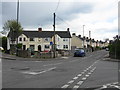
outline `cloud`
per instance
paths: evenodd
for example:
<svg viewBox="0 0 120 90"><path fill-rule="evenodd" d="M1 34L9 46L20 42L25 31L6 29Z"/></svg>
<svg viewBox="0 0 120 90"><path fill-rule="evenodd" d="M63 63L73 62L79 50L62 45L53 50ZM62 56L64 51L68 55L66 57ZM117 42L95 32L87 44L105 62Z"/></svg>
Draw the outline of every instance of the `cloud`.
<svg viewBox="0 0 120 90"><path fill-rule="evenodd" d="M71 31L71 32L75 32L82 35L83 27L84 24L85 26L85 34L86 36L90 35L88 33L90 30L92 33L92 38L98 39L102 39L106 37L113 37L117 33L117 29L118 25L117 26L118 20L118 13L117 6L118 0L75 0L70 0L71 2L60 0L60 2L58 8L56 12L56 21L56 30L65 30L69 27ZM41 26L45 29L53 29L53 13L54 13L58 3L58 0L56 3L56 1L54 2L21 2L20 5L20 11L19 20L24 28L31 28L29 29L36 28L36 29L40 26ZM16 3L14 2L5 2L2 4L3 10L2 14L3 18L3 24L6 20L11 19L16 19ZM60 18L58 18L59 16Z"/></svg>
<svg viewBox="0 0 120 90"><path fill-rule="evenodd" d="M52 24L53 20L53 14L55 10L57 3L58 2L47 2L49 3L45 2L21 2L20 5L20 14L19 19L22 24L25 28L27 26L37 27L39 25L48 25ZM75 3L63 3L65 2L59 4L61 5L59 6L57 11L58 11L56 15L57 15L64 19L65 20L70 20L76 18L76 14L81 13L87 13L92 12L92 10L93 6L91 4L87 3L83 3L79 4ZM3 5L3 23L8 19L16 19L16 2L4 2Z"/></svg>

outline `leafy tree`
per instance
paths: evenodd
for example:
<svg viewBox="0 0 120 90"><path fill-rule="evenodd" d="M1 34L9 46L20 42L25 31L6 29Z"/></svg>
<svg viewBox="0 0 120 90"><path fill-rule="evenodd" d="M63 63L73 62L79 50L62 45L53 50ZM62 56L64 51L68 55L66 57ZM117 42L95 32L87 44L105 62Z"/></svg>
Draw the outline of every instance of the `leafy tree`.
<svg viewBox="0 0 120 90"><path fill-rule="evenodd" d="M120 38L119 40L118 36L114 37L115 40L108 46L108 47L110 51L110 57L116 58L120 59Z"/></svg>
<svg viewBox="0 0 120 90"><path fill-rule="evenodd" d="M7 37L2 37L2 47L5 49L3 50L7 50Z"/></svg>
<svg viewBox="0 0 120 90"><path fill-rule="evenodd" d="M11 36L9 36L11 39L12 43L10 48L11 54L15 53L16 52L17 54L18 50L15 50L18 48L14 46L16 46L15 43L13 43L15 40L17 45L18 43L18 39L17 39L20 34L22 33L23 29L19 21L18 23L16 20L9 20L6 22L5 23L3 27L3 32L9 32L8 36L9 35Z"/></svg>
<svg viewBox="0 0 120 90"><path fill-rule="evenodd" d="M15 41L19 35L20 35L23 30L22 26L21 26L20 22L18 22L15 20L9 20L6 22L5 23L3 27L3 32L9 32L10 33L12 37L11 38L12 41Z"/></svg>
<svg viewBox="0 0 120 90"><path fill-rule="evenodd" d="M15 46L19 49L22 49L22 43L19 43Z"/></svg>

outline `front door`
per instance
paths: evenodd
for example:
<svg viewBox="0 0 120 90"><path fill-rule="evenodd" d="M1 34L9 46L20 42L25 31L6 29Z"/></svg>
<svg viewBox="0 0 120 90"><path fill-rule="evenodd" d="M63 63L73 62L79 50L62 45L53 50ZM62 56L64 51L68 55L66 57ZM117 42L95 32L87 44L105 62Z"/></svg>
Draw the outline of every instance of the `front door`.
<svg viewBox="0 0 120 90"><path fill-rule="evenodd" d="M23 50L26 50L26 45L23 45Z"/></svg>
<svg viewBox="0 0 120 90"><path fill-rule="evenodd" d="M41 51L41 45L38 46L38 51Z"/></svg>

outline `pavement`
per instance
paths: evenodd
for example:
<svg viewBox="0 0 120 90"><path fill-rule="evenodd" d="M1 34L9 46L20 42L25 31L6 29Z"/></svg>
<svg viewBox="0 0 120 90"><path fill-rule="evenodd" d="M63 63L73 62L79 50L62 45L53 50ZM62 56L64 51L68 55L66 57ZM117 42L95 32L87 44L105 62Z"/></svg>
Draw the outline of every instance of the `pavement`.
<svg viewBox="0 0 120 90"><path fill-rule="evenodd" d="M118 81L118 63L120 62L111 62L103 60L106 54L107 56L108 52L101 50L102 51L97 51L89 54L84 57L62 57L56 60L46 61L33 61L15 59L17 60L11 60L3 59L2 62L2 71L3 75L2 79L3 79L2 83L2 87L5 88L59 88L77 90L84 88L83 90L93 88L103 88L113 86L115 89L115 87L119 89Z"/></svg>
<svg viewBox="0 0 120 90"><path fill-rule="evenodd" d="M56 60L58 60L62 58L63 59L67 59L69 57L73 57L71 56L63 56L55 58L46 59L32 58L25 58L19 57L15 55L13 55L2 53L0 56L0 58L10 60L28 60L41 61L54 60L58 59ZM103 60L107 61L120 62L120 60L116 59L109 58L109 54L107 54L105 55ZM93 53L92 51L91 53L87 53L87 55L89 55ZM96 52L95 50L94 54Z"/></svg>

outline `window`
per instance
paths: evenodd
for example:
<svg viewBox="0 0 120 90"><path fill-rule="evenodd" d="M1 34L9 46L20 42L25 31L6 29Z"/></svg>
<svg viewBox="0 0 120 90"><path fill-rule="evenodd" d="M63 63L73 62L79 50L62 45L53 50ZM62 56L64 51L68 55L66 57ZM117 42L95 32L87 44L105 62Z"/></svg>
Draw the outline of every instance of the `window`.
<svg viewBox="0 0 120 90"><path fill-rule="evenodd" d="M63 46L64 50L66 46L64 44Z"/></svg>
<svg viewBox="0 0 120 90"><path fill-rule="evenodd" d="M59 37L58 40L59 42Z"/></svg>
<svg viewBox="0 0 120 90"><path fill-rule="evenodd" d="M63 41L68 41L68 38L64 38Z"/></svg>
<svg viewBox="0 0 120 90"><path fill-rule="evenodd" d="M34 45L30 45L31 50L34 51L35 46Z"/></svg>
<svg viewBox="0 0 120 90"><path fill-rule="evenodd" d="M68 45L66 45L66 49L68 49Z"/></svg>
<svg viewBox="0 0 120 90"><path fill-rule="evenodd" d="M67 37L66 40L67 41L68 41Z"/></svg>
<svg viewBox="0 0 120 90"><path fill-rule="evenodd" d="M49 41L49 38L46 38L43 40L48 41Z"/></svg>
<svg viewBox="0 0 120 90"><path fill-rule="evenodd" d="M65 38L62 40L65 41Z"/></svg>
<svg viewBox="0 0 120 90"><path fill-rule="evenodd" d="M64 50L65 49L68 49L68 45L63 45Z"/></svg>
<svg viewBox="0 0 120 90"><path fill-rule="evenodd" d="M34 38L30 38L30 41L34 41Z"/></svg>
<svg viewBox="0 0 120 90"><path fill-rule="evenodd" d="M45 48L49 48L49 45L45 45Z"/></svg>
<svg viewBox="0 0 120 90"><path fill-rule="evenodd" d="M19 41L22 41L22 38L20 36Z"/></svg>
<svg viewBox="0 0 120 90"><path fill-rule="evenodd" d="M26 41L26 38L24 38L24 41Z"/></svg>

